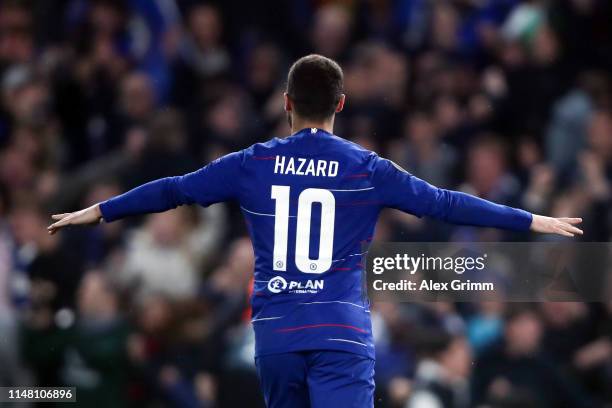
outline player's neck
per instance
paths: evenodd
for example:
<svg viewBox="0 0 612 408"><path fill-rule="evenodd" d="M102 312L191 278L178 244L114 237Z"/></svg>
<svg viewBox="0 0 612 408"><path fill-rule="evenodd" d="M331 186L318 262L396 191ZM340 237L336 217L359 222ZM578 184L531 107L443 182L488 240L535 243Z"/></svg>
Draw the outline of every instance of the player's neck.
<svg viewBox="0 0 612 408"><path fill-rule="evenodd" d="M322 121L315 121L306 119L298 118L294 116L292 119L291 129L291 133L294 134L299 131L303 129L310 128L315 128L320 129L333 134L334 121L333 117L328 120Z"/></svg>

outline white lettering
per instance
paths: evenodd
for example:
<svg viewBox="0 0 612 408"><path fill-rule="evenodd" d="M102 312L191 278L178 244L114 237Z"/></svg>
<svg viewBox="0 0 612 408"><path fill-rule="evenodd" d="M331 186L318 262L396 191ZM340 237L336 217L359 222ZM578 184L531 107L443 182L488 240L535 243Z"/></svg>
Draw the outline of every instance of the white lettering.
<svg viewBox="0 0 612 408"><path fill-rule="evenodd" d="M306 175L310 175L315 176L315 165L313 160L310 160L307 167L305 174Z"/></svg>
<svg viewBox="0 0 612 408"><path fill-rule="evenodd" d="M316 177L317 176L322 177L320 176L325 176L325 169L327 165L327 162L323 160L318 160L317 165Z"/></svg>
<svg viewBox="0 0 612 408"><path fill-rule="evenodd" d="M293 157L289 158L287 167L284 174L295 174L295 165Z"/></svg>
<svg viewBox="0 0 612 408"><path fill-rule="evenodd" d="M336 161L331 161L329 162L328 177L333 177L337 176L338 172L339 163Z"/></svg>
<svg viewBox="0 0 612 408"><path fill-rule="evenodd" d="M275 163L274 173L278 173L282 174L284 173L283 169L284 171L285 156L278 156L277 154L276 158Z"/></svg>
<svg viewBox="0 0 612 408"><path fill-rule="evenodd" d="M318 160L302 158L297 158L281 156L276 156L274 171L275 174L295 175L305 176L328 177L335 177L338 175L339 167L339 162L335 161Z"/></svg>
<svg viewBox="0 0 612 408"><path fill-rule="evenodd" d="M306 163L306 159L302 158L298 158L299 164L299 166L295 174L298 175L304 175L304 173L302 169L305 163Z"/></svg>

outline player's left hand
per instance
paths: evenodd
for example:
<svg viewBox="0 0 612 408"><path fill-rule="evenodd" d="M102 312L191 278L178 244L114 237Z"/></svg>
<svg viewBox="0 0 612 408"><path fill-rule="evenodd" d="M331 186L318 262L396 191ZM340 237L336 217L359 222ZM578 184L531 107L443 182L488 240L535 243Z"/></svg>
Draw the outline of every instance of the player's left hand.
<svg viewBox="0 0 612 408"><path fill-rule="evenodd" d="M102 219L102 215L98 203L88 208L76 212L59 214L52 215L52 220L58 220L47 228L49 234L53 235L60 229L69 225L90 225L99 223Z"/></svg>
<svg viewBox="0 0 612 408"><path fill-rule="evenodd" d="M557 218L538 215L534 214L533 217L530 229L535 232L542 233L556 234L568 237L572 237L577 234L582 235L584 231L574 226L582 223L582 218Z"/></svg>

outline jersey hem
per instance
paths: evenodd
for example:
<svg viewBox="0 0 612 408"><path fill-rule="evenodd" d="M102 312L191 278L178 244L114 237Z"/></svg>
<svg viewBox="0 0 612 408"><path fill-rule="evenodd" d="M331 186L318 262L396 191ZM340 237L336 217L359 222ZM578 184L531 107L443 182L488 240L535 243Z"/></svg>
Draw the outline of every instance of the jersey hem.
<svg viewBox="0 0 612 408"><path fill-rule="evenodd" d="M315 344L308 346L293 347L271 348L264 350L256 350L255 354L255 358L268 355L280 354L296 352L321 350L319 351L342 351L367 357L375 361L376 360L374 346L364 346L352 345L349 343L344 343L338 342L338 344L324 344L326 345Z"/></svg>

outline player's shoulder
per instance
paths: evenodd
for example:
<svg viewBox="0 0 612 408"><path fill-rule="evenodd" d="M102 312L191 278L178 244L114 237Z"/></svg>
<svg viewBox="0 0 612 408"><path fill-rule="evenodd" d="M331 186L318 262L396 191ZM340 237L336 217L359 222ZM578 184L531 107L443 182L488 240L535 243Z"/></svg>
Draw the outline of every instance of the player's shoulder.
<svg viewBox="0 0 612 408"><path fill-rule="evenodd" d="M375 168L380 165L381 158L377 153L364 147L359 144L336 135L331 135L330 139L337 147L335 150L342 152L342 154L365 171L374 172Z"/></svg>
<svg viewBox="0 0 612 408"><path fill-rule="evenodd" d="M284 144L282 139L276 137L263 142L261 142L250 145L250 146L239 151L243 162L247 162L253 159L260 159L271 158L277 153L279 148Z"/></svg>
<svg viewBox="0 0 612 408"><path fill-rule="evenodd" d="M252 155L257 153L261 151L270 150L278 147L283 144L283 139L275 137L266 141L253 144L246 148L241 151L246 155Z"/></svg>
<svg viewBox="0 0 612 408"><path fill-rule="evenodd" d="M356 143L352 141L343 138L337 135L330 135L329 140L338 145L338 146L356 154L364 156L369 156L375 153Z"/></svg>
<svg viewBox="0 0 612 408"><path fill-rule="evenodd" d="M331 136L341 147L344 150L354 157L363 167L363 169L369 171L371 174L384 175L394 171L399 171L403 173L410 174L409 172L393 161L389 159L380 156L375 152L364 147L358 144L335 135Z"/></svg>

